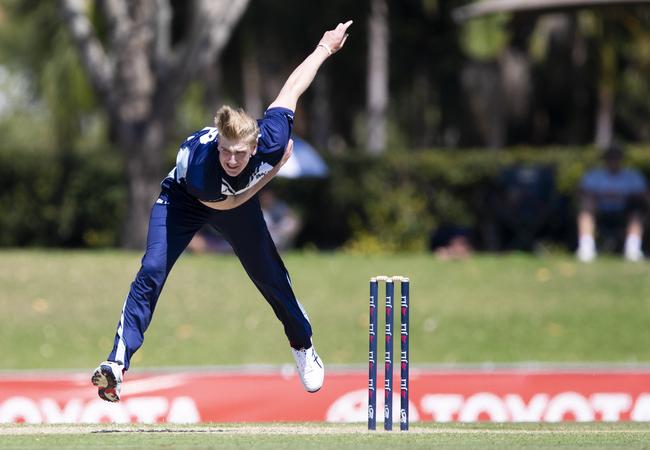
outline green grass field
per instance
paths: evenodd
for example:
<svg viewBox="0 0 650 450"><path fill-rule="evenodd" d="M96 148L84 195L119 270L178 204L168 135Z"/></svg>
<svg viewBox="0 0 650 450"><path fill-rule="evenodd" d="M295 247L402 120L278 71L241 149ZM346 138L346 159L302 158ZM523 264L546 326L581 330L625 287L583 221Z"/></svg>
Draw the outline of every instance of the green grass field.
<svg viewBox="0 0 650 450"><path fill-rule="evenodd" d="M284 257L298 295L310 314L320 354L328 364L364 364L367 356L367 323L368 277L378 274L403 274L411 276L412 323L412 364L557 362L572 363L650 363L650 264L630 264L615 258L603 258L590 265L577 264L570 256L536 257L527 255L479 256L466 262L440 262L428 255L362 256L334 253L291 253ZM120 425L0 425L0 448L283 448L287 449L468 448L650 448L650 423L512 424L425 424L413 424L410 433L367 432L364 425L304 424ZM110 349L122 303L139 264L140 253L122 252L0 250L0 309L4 318L0 331L1 369L92 368ZM170 276L143 347L133 361L134 367L258 364L278 364L292 362L280 325L233 257L222 255L184 255Z"/></svg>
<svg viewBox="0 0 650 450"><path fill-rule="evenodd" d="M650 264L629 264L617 258L602 258L590 265L577 264L571 256L537 257L526 255L480 256L465 262L440 262L429 255L363 256L335 253L290 253L284 257L298 295L310 315L319 352L328 364L362 364L367 356L367 316L368 280L371 275L400 273L411 276L411 339L413 364L444 363L597 362L650 363ZM111 347L115 328L129 284L139 267L140 253L122 252L0 250L0 309L4 318L0 331L1 369L89 368L105 357ZM142 349L134 356L133 367L196 365L277 364L292 361L281 326L232 255L188 255L183 255L172 272L161 297Z"/></svg>
<svg viewBox="0 0 650 450"><path fill-rule="evenodd" d="M368 432L363 425L306 424L218 424L185 426L171 425L51 425L47 426L27 425L0 425L0 448L138 448L212 448L217 449L250 448L263 449L268 448L297 449L426 449L437 448L514 449L537 448L603 448L650 448L650 424L574 424L432 424L412 426L409 432Z"/></svg>

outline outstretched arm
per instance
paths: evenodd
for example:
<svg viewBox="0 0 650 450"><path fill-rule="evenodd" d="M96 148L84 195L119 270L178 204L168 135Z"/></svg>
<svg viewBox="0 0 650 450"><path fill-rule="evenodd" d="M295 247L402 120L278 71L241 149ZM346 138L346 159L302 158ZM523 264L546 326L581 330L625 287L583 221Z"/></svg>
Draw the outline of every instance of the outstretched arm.
<svg viewBox="0 0 650 450"><path fill-rule="evenodd" d="M342 48L348 36L347 30L352 23L352 20L345 23L339 23L335 29L325 32L319 43L312 53L294 70L285 83L278 96L269 107L284 107L294 111L299 98L311 84L319 68L327 58Z"/></svg>
<svg viewBox="0 0 650 450"><path fill-rule="evenodd" d="M209 202L201 201L202 204L216 210L227 210L236 208L250 199L276 175L280 169L288 160L292 154L293 146L293 140L289 139L287 146L281 161L268 172L253 186L242 193L228 196L225 200L218 202Z"/></svg>

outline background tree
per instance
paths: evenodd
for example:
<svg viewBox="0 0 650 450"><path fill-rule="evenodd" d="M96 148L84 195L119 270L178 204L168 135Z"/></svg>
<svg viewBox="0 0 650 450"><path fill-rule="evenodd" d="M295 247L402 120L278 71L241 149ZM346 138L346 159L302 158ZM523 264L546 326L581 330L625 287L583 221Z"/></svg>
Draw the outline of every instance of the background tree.
<svg viewBox="0 0 650 450"><path fill-rule="evenodd" d="M370 14L368 20L368 49L367 72L367 134L366 145L369 152L376 155L382 153L386 147L386 114L389 101L388 77L389 73L389 39L388 4L386 0L370 0Z"/></svg>
<svg viewBox="0 0 650 450"><path fill-rule="evenodd" d="M593 143L600 147L606 146L617 135L639 134L621 120L620 114L629 108L631 85L638 91L646 90L649 83L639 83L647 69L645 52L641 50L648 42L649 19L647 2L643 0L580 1L568 0L508 0L473 2L453 11L463 32L464 49L469 58L464 64L464 92L462 96L467 102L482 144L496 147L527 142L537 144L580 144ZM628 89L622 89L623 71L627 71ZM639 51L634 55L629 51L631 44Z"/></svg>
<svg viewBox="0 0 650 450"><path fill-rule="evenodd" d="M94 3L78 0L59 0L60 12L80 53L81 59L96 93L107 113L110 129L110 138L122 153L127 185L127 205L122 241L124 246L138 248L144 243L150 205L158 190L164 162L161 152L165 145L177 105L188 86L222 51L247 5L249 0L195 1L184 16L174 15L173 4L166 0L142 0L135 2L116 0L98 2L98 10L93 9ZM176 37L173 33L173 19L181 21L177 26L180 31Z"/></svg>
<svg viewBox="0 0 650 450"><path fill-rule="evenodd" d="M373 1L315 0L311 2L260 0L236 17L206 28L208 15L216 21L231 13L203 12L200 1L70 1L6 0L0 3L0 191L0 245L107 246L116 244L117 229L126 215L122 234L134 247L142 238L132 223L146 218L161 179L173 165L178 143L190 132L209 124L216 107L223 103L246 107L255 115L270 103L293 68L312 50L326 28L348 18L355 20L345 50L324 65L296 111L295 133L315 145L330 163L330 179L273 183L303 214L305 229L298 242L333 248L375 226L372 236L394 232L398 242L415 242L423 228L393 218L431 216L469 226L477 221L479 198L467 201L490 175L489 167L507 156L508 150L486 156L467 148L530 146L530 155L547 153L543 146L564 147L569 154L593 145L599 129L633 144L650 141L650 6L625 6L492 14L460 23L452 19L459 2L416 0L388 2L387 27L390 31L385 151L379 159L367 156L369 49L373 46L367 28ZM365 208L376 202L386 203L380 226ZM470 155L487 170L478 175L459 162ZM430 152L422 172L407 164ZM203 51L229 34L227 41L210 57ZM573 166L574 173L560 182L567 193L580 166ZM192 44L201 33L206 38L201 45ZM424 197L411 203L415 191ZM221 2L213 1L208 6L216 9ZM444 186L445 173L453 185ZM194 57L198 64L184 66ZM189 74L174 78L189 67ZM100 54L97 64L87 64ZM489 4L488 0L465 4Z"/></svg>

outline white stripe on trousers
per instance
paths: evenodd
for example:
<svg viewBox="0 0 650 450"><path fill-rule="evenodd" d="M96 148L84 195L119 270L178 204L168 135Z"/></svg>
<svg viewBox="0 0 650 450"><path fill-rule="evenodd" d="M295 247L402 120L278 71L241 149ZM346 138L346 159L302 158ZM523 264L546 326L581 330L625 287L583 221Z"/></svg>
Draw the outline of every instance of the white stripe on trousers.
<svg viewBox="0 0 650 450"><path fill-rule="evenodd" d="M118 337L118 343L116 351L115 359L120 362L125 363L125 354L126 348L125 343L123 338L124 318L124 313L128 299L128 296L125 301L123 306L117 331Z"/></svg>

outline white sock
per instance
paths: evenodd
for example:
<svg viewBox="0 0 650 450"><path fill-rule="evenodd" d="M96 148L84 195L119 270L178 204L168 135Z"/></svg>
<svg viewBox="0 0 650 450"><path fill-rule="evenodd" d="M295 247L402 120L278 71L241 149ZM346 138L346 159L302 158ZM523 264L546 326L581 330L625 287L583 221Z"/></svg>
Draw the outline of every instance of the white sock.
<svg viewBox="0 0 650 450"><path fill-rule="evenodd" d="M641 237L635 234L628 234L626 238L625 245L625 249L626 253L631 252L639 252L641 248Z"/></svg>
<svg viewBox="0 0 650 450"><path fill-rule="evenodd" d="M586 234L580 236L579 241L579 248L587 250L594 250L595 252L595 241L593 237L593 236Z"/></svg>

